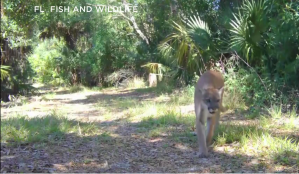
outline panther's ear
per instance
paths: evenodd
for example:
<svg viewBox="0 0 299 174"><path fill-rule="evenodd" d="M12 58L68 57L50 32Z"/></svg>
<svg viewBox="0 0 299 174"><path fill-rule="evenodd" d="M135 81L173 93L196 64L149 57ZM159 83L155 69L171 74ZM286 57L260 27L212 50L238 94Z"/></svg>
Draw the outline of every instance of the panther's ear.
<svg viewBox="0 0 299 174"><path fill-rule="evenodd" d="M218 89L218 90L220 97L222 95L224 88L224 86Z"/></svg>

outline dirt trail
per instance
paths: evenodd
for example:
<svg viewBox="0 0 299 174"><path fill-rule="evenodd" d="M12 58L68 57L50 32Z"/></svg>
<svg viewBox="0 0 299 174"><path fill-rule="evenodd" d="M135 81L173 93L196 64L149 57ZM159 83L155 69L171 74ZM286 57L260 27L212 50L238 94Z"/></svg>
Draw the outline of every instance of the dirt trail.
<svg viewBox="0 0 299 174"><path fill-rule="evenodd" d="M40 97L32 97L27 105L8 108L2 107L1 112L1 119L7 118L14 113L25 115L32 117L46 115L54 110L66 113L68 117L77 119L83 121L94 121L98 123L99 129L105 130L109 133L109 137L88 137L76 136L71 134L67 136L57 144L46 145L45 143L41 148L34 145L26 144L13 148L1 143L1 172L107 172L111 173L120 172L185 172L260 172L273 172L259 167L258 161L254 157L237 155L233 144L216 148L211 152L211 157L204 159L197 158L197 145L188 141L194 141L194 137L190 137L181 143L170 139L167 135L153 138L148 138L140 131L140 127L122 120L122 112L116 111L110 121L100 116L104 115L106 110L97 109L97 102L109 98L113 98L128 97L140 100L155 100L156 95L147 93L140 93L128 90L110 90L99 92L81 92L70 94L57 92L55 96L48 101L42 101ZM183 112L193 112L193 105L183 106ZM228 119L224 115L223 120Z"/></svg>
<svg viewBox="0 0 299 174"><path fill-rule="evenodd" d="M28 104L17 106L13 104L7 104L2 107L1 112L1 117L4 118L15 114L24 115L28 115L29 117L42 116L47 115L54 111L56 111L61 114L66 114L69 118L81 120L86 121L86 120L95 121L104 121L102 115L105 114L105 111L101 111L100 107L101 106L97 107L97 102L104 100L108 98L112 98L116 99L120 97L127 96L139 95L134 93L129 93L125 91L121 92L121 91L117 92L114 90L107 90L103 92L95 91L88 91L72 93L67 93L67 91L53 91L55 94L49 99L44 99L41 95L37 96L33 96L29 98ZM51 91L47 90L42 93L48 93Z"/></svg>

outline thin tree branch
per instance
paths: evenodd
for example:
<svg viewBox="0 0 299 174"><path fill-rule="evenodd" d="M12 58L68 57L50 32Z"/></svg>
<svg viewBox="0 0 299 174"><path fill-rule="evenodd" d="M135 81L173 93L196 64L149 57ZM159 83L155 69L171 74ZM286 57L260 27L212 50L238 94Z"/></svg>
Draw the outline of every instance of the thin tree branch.
<svg viewBox="0 0 299 174"><path fill-rule="evenodd" d="M146 44L149 45L149 43L148 39L142 32L139 28L136 22L134 16L130 13L132 12L127 11L131 17L128 17L120 11L117 12L123 17L129 21L133 24L133 27L142 39L145 40ZM88 5L95 6L103 6L101 5L87 3ZM125 0L124 3L125 4L126 4Z"/></svg>
<svg viewBox="0 0 299 174"><path fill-rule="evenodd" d="M263 85L266 91L268 91L268 90L263 81L259 75L255 70L254 68L253 68L245 61L236 53L236 50L235 53L236 57L244 62L249 68L253 69L259 78Z"/></svg>

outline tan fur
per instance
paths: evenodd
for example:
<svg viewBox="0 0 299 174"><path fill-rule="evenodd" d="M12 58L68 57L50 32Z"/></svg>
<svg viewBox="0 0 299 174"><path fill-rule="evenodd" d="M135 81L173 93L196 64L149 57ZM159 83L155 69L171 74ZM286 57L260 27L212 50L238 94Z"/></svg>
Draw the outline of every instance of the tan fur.
<svg viewBox="0 0 299 174"><path fill-rule="evenodd" d="M226 109L222 105L222 101L224 90L224 79L221 73L215 71L209 70L202 75L198 81L195 88L194 102L196 118L196 132L198 141L199 149L199 157L208 157L208 146L211 144L213 135L219 124L220 112L224 112ZM207 129L205 134L205 124L207 121Z"/></svg>

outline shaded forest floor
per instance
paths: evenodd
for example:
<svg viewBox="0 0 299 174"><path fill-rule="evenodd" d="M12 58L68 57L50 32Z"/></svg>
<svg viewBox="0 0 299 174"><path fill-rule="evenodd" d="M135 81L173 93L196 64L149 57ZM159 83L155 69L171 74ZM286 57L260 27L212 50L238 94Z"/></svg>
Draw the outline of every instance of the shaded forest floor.
<svg viewBox="0 0 299 174"><path fill-rule="evenodd" d="M189 132L194 131L193 93L189 90L175 91L168 94L163 91L152 88L128 89L107 89L99 90L77 89L41 88L39 95L19 99L15 102L1 104L1 172L136 172L221 172L298 172L299 164L298 142L299 138L299 119L295 112L292 117L275 110L268 116L251 119L245 109L234 108L222 114L220 131L215 135L210 157L201 159L197 157L197 138Z"/></svg>

